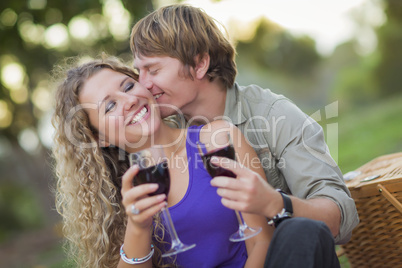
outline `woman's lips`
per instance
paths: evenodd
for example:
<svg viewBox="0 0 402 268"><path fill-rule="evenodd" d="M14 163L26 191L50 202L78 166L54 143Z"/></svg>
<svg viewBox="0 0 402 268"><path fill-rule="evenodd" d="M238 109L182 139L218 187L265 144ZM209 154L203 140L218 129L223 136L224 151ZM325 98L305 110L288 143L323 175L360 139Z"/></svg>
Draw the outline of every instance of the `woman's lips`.
<svg viewBox="0 0 402 268"><path fill-rule="evenodd" d="M144 106L132 119L129 124L135 124L141 121L141 120L145 118L145 117L148 113L148 107Z"/></svg>

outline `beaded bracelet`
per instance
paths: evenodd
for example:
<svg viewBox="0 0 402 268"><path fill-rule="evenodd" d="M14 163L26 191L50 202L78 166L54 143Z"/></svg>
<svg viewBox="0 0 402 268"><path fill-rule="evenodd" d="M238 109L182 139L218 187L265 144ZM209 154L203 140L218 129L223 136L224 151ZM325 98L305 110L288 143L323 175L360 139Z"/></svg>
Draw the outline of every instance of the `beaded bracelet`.
<svg viewBox="0 0 402 268"><path fill-rule="evenodd" d="M121 258L125 263L130 264L140 264L144 263L150 259L153 256L154 252L154 246L155 245L151 244L151 252L146 256L142 258L134 258L130 259L126 257L126 255L123 250L123 248L124 244L123 244L120 249L120 252Z"/></svg>

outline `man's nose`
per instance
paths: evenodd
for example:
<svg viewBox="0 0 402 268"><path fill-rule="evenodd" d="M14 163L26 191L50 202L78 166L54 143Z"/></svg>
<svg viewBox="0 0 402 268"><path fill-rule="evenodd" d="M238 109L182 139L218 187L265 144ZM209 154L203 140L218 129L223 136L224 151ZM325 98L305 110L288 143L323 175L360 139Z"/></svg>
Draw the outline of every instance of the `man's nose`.
<svg viewBox="0 0 402 268"><path fill-rule="evenodd" d="M152 81L144 75L141 75L140 73L139 80L140 84L141 84L149 90L152 88Z"/></svg>

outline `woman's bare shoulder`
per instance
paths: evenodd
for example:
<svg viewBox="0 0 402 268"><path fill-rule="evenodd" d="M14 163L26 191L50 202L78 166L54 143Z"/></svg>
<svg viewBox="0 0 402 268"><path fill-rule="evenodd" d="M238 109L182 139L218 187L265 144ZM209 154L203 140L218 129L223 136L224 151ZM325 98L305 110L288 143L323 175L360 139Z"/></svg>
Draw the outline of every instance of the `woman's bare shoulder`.
<svg viewBox="0 0 402 268"><path fill-rule="evenodd" d="M200 132L200 140L204 142L210 141L215 136L219 134L219 133L228 132L233 133L233 129L237 127L231 123L223 120L218 120L205 124L202 128Z"/></svg>

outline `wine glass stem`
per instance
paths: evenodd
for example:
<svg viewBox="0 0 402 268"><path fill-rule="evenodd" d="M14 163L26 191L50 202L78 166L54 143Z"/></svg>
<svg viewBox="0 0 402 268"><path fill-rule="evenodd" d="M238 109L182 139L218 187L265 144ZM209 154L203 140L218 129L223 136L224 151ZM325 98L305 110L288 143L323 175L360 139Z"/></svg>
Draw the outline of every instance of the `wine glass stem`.
<svg viewBox="0 0 402 268"><path fill-rule="evenodd" d="M177 244L181 244L181 242L178 237L177 233L173 224L169 210L165 207L163 207L162 210L162 214L166 223L166 226L170 235L172 240L171 242L172 244L172 248L176 246Z"/></svg>
<svg viewBox="0 0 402 268"><path fill-rule="evenodd" d="M236 216L238 220L240 229L242 232L248 227L244 220L242 215L239 211L235 210Z"/></svg>

